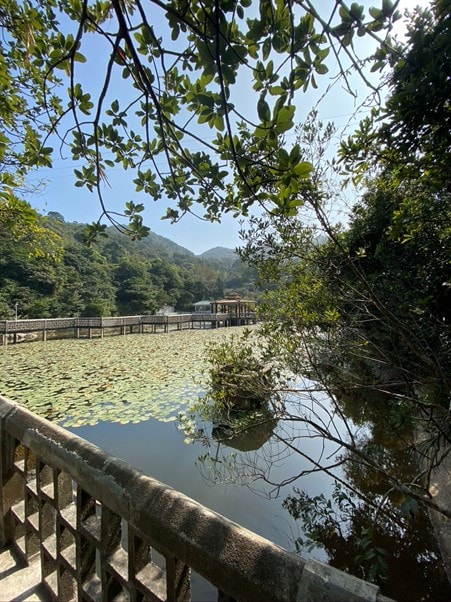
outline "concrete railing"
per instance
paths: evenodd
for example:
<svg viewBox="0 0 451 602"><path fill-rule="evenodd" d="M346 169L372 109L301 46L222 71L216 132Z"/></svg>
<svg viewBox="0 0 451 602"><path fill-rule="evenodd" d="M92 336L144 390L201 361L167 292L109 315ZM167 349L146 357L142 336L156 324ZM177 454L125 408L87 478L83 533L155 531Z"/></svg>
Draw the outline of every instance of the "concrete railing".
<svg viewBox="0 0 451 602"><path fill-rule="evenodd" d="M0 530L1 544L16 546L26 559L39 559L41 566L42 581L51 599L110 602L114 600L149 601L191 601L191 571L195 571L211 584L212 597L224 602L243 601L305 602L322 600L347 601L384 600L377 587L315 561L305 561L208 509L159 482L142 474L123 461L109 455L90 443L39 417L18 405L0 397L0 431L1 469Z"/></svg>

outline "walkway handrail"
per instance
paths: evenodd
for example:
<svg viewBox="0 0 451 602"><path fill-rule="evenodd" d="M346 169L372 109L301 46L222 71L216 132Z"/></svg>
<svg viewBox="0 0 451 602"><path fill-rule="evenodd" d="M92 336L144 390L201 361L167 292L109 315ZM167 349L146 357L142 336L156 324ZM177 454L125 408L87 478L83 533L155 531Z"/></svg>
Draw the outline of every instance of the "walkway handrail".
<svg viewBox="0 0 451 602"><path fill-rule="evenodd" d="M206 314L190 313L173 313L175 314L120 316L98 317L43 318L37 319L5 320L0 320L0 335L5 335L19 333L35 332L44 330L75 329L92 329L111 328L127 326L161 325L180 324L185 324L202 320L214 322L225 321L230 319L230 314L224 313L210 313ZM255 318L255 313L247 315L250 318Z"/></svg>
<svg viewBox="0 0 451 602"><path fill-rule="evenodd" d="M1 457L0 480L0 537L2 545L16 543L28 559L38 553L41 562L42 582L60 602L70 599L108 601L123 593L130 600L153 600L186 601L191 599L190 568L200 574L218 590L218 600L234 600L288 602L327 599L339 601L388 600L380 595L377 587L315 561L305 561L203 506L169 487L141 473L120 459L115 458L79 437L0 396L0 433ZM164 557L164 566L159 566L150 558L153 549Z"/></svg>
<svg viewBox="0 0 451 602"><path fill-rule="evenodd" d="M117 327L126 325L186 323L193 321L214 321L227 320L231 317L229 313L202 313L197 313L173 314L97 317L46 318L34 319L12 320L0 320L0 334L6 334L18 332L25 332L36 331L44 329L50 330L54 329L87 328ZM255 312L248 312L245 317L255 318Z"/></svg>

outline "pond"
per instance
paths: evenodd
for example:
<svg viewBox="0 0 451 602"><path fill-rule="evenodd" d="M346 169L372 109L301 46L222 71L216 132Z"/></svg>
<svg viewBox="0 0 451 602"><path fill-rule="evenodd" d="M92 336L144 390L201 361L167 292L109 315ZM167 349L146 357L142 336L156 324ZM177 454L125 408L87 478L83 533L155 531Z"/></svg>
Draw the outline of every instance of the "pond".
<svg viewBox="0 0 451 602"><path fill-rule="evenodd" d="M293 487L297 486L314 499L328 499L334 493L334 478L325 472L311 471L312 463L338 453L336 446L301 431L298 421L275 421L269 429L254 430L250 437L229 442L230 448L222 442L186 439L177 417L204 392L205 344L235 335L241 328L178 331L158 334L118 336L92 340L55 340L7 346L0 350L0 392L130 463L138 469L186 494L201 503L289 550L294 550L299 537L305 539L297 514L282 503L289 496L294 496ZM392 551L384 541L395 576L389 577L385 593L399 600L448 600L446 581L426 520L417 520L413 533L395 534ZM302 548L302 555L332 562L341 568L353 570L352 556L356 554L349 535L356 526L356 520L345 537L336 542L332 552L329 544ZM201 581L196 585L195 600L209 600L210 594ZM410 574L416 576L402 584L398 574ZM321 406L328 417L327 399L321 399ZM368 431L368 424L358 425L362 432ZM301 479L291 482L294 476L305 472ZM291 451L283 442L288 440L293 442ZM336 418L335 429L344 428ZM293 413L297 401L292 399Z"/></svg>

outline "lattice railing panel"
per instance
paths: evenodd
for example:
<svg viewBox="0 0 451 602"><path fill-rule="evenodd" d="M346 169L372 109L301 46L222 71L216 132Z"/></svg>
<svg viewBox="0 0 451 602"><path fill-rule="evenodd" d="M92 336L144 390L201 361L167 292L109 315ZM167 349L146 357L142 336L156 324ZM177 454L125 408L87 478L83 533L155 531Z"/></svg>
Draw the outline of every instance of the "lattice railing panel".
<svg viewBox="0 0 451 602"><path fill-rule="evenodd" d="M211 596L222 602L269 600L276 602L321 599L323 590L332 599L349 602L380 599L377 587L313 561L305 562L155 480L143 475L124 462L110 456L98 448L37 416L25 409L0 397L0 544L14 544L25 558L40 560L42 581L51 599L59 601L102 602L126 601L135 602L188 602L192 597L192 570L196 588L200 578ZM312 592L317 598L305 596L302 592Z"/></svg>

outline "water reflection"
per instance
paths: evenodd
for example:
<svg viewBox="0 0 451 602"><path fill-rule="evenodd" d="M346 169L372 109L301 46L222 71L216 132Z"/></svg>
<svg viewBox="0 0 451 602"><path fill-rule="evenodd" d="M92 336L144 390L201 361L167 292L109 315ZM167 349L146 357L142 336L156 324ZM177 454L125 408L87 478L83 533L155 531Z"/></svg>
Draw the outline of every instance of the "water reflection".
<svg viewBox="0 0 451 602"><path fill-rule="evenodd" d="M304 557L313 550L316 555L321 549L332 565L380 585L385 594L400 601L422 600L439 601L450 599L450 590L427 514L408 493L402 493L391 475L395 475L406 484L413 482L418 472L418 456L414 453L408 416L397 410L393 400L389 403L386 395L377 398L348 396L344 399L332 399L320 392L307 394L306 385L302 391L287 398L284 413L266 430L257 430L253 439L251 426L247 438L243 431L235 441L236 430L225 427L213 427L212 439L221 443L199 457L198 466L205 482L215 484L228 482L241 483L268 494L282 497L284 507L299 526L300 536L293 540L297 549ZM309 481L313 476L329 478L329 487L314 493ZM235 455L229 448L255 452ZM292 483L296 483L297 488L287 491ZM411 580L400 577L412 574ZM203 428L203 441L208 441Z"/></svg>
<svg viewBox="0 0 451 602"><path fill-rule="evenodd" d="M417 467L417 462L411 450L408 425L389 417L388 404L346 400L332 403L324 396L304 395L287 400L283 417L270 415L241 433L224 425L204 425L204 436L189 445L183 444L183 436L173 425L152 420L133 425L102 424L72 430L152 476L170 485L220 513L288 549L297 549L304 556L313 556L359 576L378 581L385 594L401 601L421 600L442 602L449 599L449 589L426 516L413 505L411 500L394 493L385 496L390 487L382 471L378 473L363 461L356 461L338 442L346 439L351 431L355 444L389 472L393 467L408 482ZM326 427L331 439L325 438L319 430Z"/></svg>
<svg viewBox="0 0 451 602"><path fill-rule="evenodd" d="M425 601L444 602L450 599L451 592L426 510L407 494L401 493L388 476L395 473L406 484L412 483L417 476L419 458L412 445L412 430L408 416L394 410L394 403L388 403L387 396L371 397L371 395L346 396L337 400L344 415L353 418L356 450L364 452L360 458L349 451L341 452L343 479L342 484L337 483L330 499L323 495L314 496L298 488L284 500L284 506L292 517L302 521L304 533L296 542L298 550L303 553L311 546L321 546L333 566L379 584L383 592L399 601Z"/></svg>
<svg viewBox="0 0 451 602"><path fill-rule="evenodd" d="M96 425L70 429L71 431L95 444L112 454L127 461L138 469L180 491L217 512L288 549L293 549L293 540L298 534L298 528L295 521L282 509L280 499L271 499L264 495L256 495L249 488L233 482L219 482L206 476L199 459L209 451L200 441L187 445L183 441L183 436L177 429L174 423L161 423L152 419L138 424L119 425L114 423L103 422ZM326 477L311 480L310 487L312 491L317 492L330 489L330 480ZM285 469L287 475L293 470L293 463L288 463ZM253 456L254 452L244 453L236 451L237 456ZM211 447L213 457L217 444Z"/></svg>
<svg viewBox="0 0 451 602"><path fill-rule="evenodd" d="M258 450L274 435L274 431L278 423L278 419L274 417L270 410L265 412L260 412L251 422L249 426L243 427L235 427L232 420L226 423L213 426L211 433L212 439L226 446L237 450L246 452Z"/></svg>

